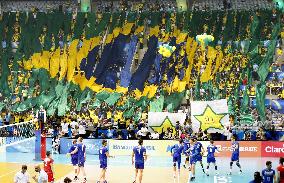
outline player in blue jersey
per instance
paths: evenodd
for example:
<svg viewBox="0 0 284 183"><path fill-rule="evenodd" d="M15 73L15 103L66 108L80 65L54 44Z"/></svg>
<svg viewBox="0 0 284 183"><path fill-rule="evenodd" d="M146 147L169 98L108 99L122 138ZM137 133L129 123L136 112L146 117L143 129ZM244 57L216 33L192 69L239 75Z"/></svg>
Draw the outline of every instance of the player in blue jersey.
<svg viewBox="0 0 284 183"><path fill-rule="evenodd" d="M210 163L213 163L215 167L216 174L217 176L217 168L215 156L215 152L219 150L218 149L214 144L214 141L212 140L210 140L210 144L207 148L207 153L208 151L207 158L207 164L206 175L209 176L209 169Z"/></svg>
<svg viewBox="0 0 284 183"><path fill-rule="evenodd" d="M83 175L84 179L83 183L87 182L86 175L84 167L85 162L86 158L86 147L83 143L83 139L84 138L80 137L79 136L77 146L75 150L70 153L72 155L78 153L78 165L77 178L80 172L81 171Z"/></svg>
<svg viewBox="0 0 284 183"><path fill-rule="evenodd" d="M114 156L110 156L109 153L107 146L107 140L103 140L102 142L102 146L99 150L99 156L101 172L100 174L99 181L96 182L99 183L107 183L105 173L106 175L107 163L107 158L113 157Z"/></svg>
<svg viewBox="0 0 284 183"><path fill-rule="evenodd" d="M275 170L272 169L272 163L271 161L267 161L266 164L266 165L267 168L263 170L262 169L263 183L271 183L276 182Z"/></svg>
<svg viewBox="0 0 284 183"><path fill-rule="evenodd" d="M190 145L189 140L189 136L188 134L186 138L185 138L183 143L184 147L184 154L186 157L185 161L183 166L185 167L183 168L188 168L189 166L189 155L190 157L189 151Z"/></svg>
<svg viewBox="0 0 284 183"><path fill-rule="evenodd" d="M138 183L142 183L143 172L144 168L144 162L147 160L146 149L147 148L143 147L143 141L141 138L138 142L138 146L136 146L133 148L132 159L132 165L135 165L135 179L133 183L136 183L137 179L138 177Z"/></svg>
<svg viewBox="0 0 284 183"><path fill-rule="evenodd" d="M71 155L71 164L72 164L74 168L75 176L74 181L78 180L77 174L78 164L78 152L76 153ZM72 145L69 150L69 153L73 152L76 148L77 146L77 140L75 139L72 141Z"/></svg>
<svg viewBox="0 0 284 183"><path fill-rule="evenodd" d="M194 181L195 179L195 171L196 157L198 153L197 148L196 150L195 142L193 138L190 138L190 147L188 151L189 151L190 157L190 166L189 179L188 183L190 181Z"/></svg>
<svg viewBox="0 0 284 183"><path fill-rule="evenodd" d="M196 143L193 145L197 147L195 148L197 152L196 152L197 154L195 158L196 162L200 162L200 164L202 168L203 173L205 173L204 167L202 161L202 157L205 151L203 147L202 143L198 142L196 137L192 138L194 139L194 143Z"/></svg>
<svg viewBox="0 0 284 183"><path fill-rule="evenodd" d="M236 164L239 168L240 169L240 173L242 173L241 166L239 162L239 143L235 141L237 139L234 136L231 138L232 142L231 149L232 153L230 165L230 171L229 175L233 174L232 173L232 168L233 162L236 162Z"/></svg>
<svg viewBox="0 0 284 183"><path fill-rule="evenodd" d="M173 158L173 166L174 176L174 180L175 182L175 178L178 177L178 181L179 183L180 173L181 157L182 154L184 150L183 141L181 138L179 141L179 144L175 144L175 145L171 147L171 155ZM177 174L177 170L176 165L178 168L178 176Z"/></svg>

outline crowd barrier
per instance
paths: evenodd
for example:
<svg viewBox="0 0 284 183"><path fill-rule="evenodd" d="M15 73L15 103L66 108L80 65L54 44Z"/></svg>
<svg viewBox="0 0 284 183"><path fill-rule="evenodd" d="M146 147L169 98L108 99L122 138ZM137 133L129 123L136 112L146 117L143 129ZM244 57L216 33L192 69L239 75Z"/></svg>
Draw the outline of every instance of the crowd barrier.
<svg viewBox="0 0 284 183"><path fill-rule="evenodd" d="M276 141L240 141L240 157L284 157L284 143ZM143 144L147 151L147 154L151 156L170 156L170 152L171 146L179 142L176 140L144 140L144 144ZM137 140L118 140L108 139L108 146L110 154L116 156L128 156L132 154L132 150L134 146L137 146L138 142ZM34 153L34 138L25 141L14 145L8 145L6 148L6 152L15 152L30 153ZM101 146L102 139L84 139L84 143L86 146L86 154L97 155ZM215 141L215 145L220 149L220 152L215 153L216 157L230 157L232 152L231 151L231 141ZM60 138L60 153L64 154L68 153L70 148L72 145L72 139L66 138ZM47 150L51 151L52 147L52 142L51 138L47 138ZM205 149L209 145L209 141L201 141L201 142Z"/></svg>

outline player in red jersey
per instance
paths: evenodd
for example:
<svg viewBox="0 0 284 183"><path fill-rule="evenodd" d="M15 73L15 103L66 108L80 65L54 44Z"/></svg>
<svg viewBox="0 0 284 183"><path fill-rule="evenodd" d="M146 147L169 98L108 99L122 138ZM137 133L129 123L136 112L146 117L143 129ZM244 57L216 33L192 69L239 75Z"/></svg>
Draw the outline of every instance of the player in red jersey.
<svg viewBox="0 0 284 183"><path fill-rule="evenodd" d="M46 154L46 158L44 160L44 171L47 173L48 177L48 182L52 183L54 182L53 165L54 160L51 158L51 154L50 151L47 151Z"/></svg>
<svg viewBox="0 0 284 183"><path fill-rule="evenodd" d="M278 182L280 183L284 183L284 157L281 157L279 161L279 166L277 167L278 175Z"/></svg>

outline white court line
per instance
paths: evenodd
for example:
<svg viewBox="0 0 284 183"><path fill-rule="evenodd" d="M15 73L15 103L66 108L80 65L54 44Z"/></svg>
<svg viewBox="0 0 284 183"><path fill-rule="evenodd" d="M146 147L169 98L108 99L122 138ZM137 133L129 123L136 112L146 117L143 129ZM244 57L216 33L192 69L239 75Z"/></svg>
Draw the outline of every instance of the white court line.
<svg viewBox="0 0 284 183"><path fill-rule="evenodd" d="M19 170L13 170L15 171L11 171L8 173L1 175L0 178L3 177L4 177L10 174L17 172Z"/></svg>

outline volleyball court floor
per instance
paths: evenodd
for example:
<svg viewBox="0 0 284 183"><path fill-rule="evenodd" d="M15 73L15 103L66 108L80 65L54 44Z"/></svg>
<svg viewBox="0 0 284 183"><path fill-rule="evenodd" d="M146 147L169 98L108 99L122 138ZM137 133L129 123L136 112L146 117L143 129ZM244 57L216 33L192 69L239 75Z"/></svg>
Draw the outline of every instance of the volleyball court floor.
<svg viewBox="0 0 284 183"><path fill-rule="evenodd" d="M240 176L238 168L234 165L233 170L233 174L230 176L227 175L229 171L229 158L223 158L217 157L218 171L219 175L215 176L215 171L213 165L210 167L209 178L202 171L200 164L197 164L196 173L196 180L193 182L200 183L224 183L228 182L237 183L247 183L253 179L253 173L256 171L260 171L265 167L265 163L268 159L273 162L273 168L278 167L278 158L240 158L240 162L243 172ZM40 163L33 160L34 158L34 154L28 153L0 153L0 183L12 183L15 173L21 170L21 164L28 164L28 171L31 177L35 175L34 169L34 165ZM172 157L160 157L154 156L149 158L145 165L143 180L142 183L174 183L172 168ZM109 165L107 171L107 175L108 183L132 183L134 180L134 169L131 163L131 156L118 156L117 157L109 159ZM70 164L70 156L54 154L53 158L55 161L55 174L56 182L62 182L63 178L67 176L73 179L74 175L73 172L73 168ZM96 183L100 172L98 157L97 155L87 155L86 165L85 167L87 175L88 183ZM180 183L187 183L189 172L182 167L181 170ZM205 164L207 158L203 158L204 164ZM184 161L183 157L182 161Z"/></svg>

